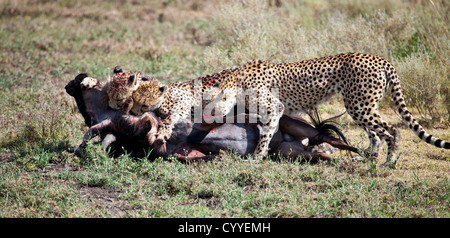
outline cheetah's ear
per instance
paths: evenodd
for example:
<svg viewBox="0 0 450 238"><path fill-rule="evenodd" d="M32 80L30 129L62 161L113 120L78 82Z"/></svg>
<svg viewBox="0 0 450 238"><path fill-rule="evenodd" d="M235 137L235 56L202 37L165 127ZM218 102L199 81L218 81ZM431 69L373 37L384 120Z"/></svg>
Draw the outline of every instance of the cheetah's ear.
<svg viewBox="0 0 450 238"><path fill-rule="evenodd" d="M123 70L121 66L117 65L118 66L115 66L113 70L113 74L123 73Z"/></svg>
<svg viewBox="0 0 450 238"><path fill-rule="evenodd" d="M160 92L164 92L166 88L165 84L164 86L160 86L159 89Z"/></svg>
<svg viewBox="0 0 450 238"><path fill-rule="evenodd" d="M135 73L134 75L132 75L129 77L128 86L132 87L137 86L138 82L136 75Z"/></svg>

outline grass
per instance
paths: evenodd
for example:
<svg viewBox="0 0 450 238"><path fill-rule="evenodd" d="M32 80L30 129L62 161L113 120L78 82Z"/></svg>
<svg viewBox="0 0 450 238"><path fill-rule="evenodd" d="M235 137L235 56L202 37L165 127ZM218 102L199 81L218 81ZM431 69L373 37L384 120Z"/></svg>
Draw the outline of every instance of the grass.
<svg viewBox="0 0 450 238"><path fill-rule="evenodd" d="M127 70L141 70L167 82L182 81L243 64L252 58L280 62L290 62L351 51L381 55L393 63L398 71L409 107L428 132L442 139L450 140L449 126L448 15L449 5L447 1L264 1L133 1L129 2L83 1L0 1L0 108L0 217L450 217L450 153L431 146L419 140L409 129L399 125L402 137L399 161L395 169L380 168L379 163L384 162L385 148L380 156L382 162L353 161L344 153L335 153L335 158L344 158L341 162L312 164L275 158L253 160L224 151L219 159L208 163L182 164L174 159L149 161L145 158L132 158L126 155L112 159L97 145L90 144L80 158L66 152L66 148L78 145L87 129L73 99L63 91L65 84L81 71L104 80L115 65L121 65ZM352 144L362 148L368 147L368 138L347 115L339 119L345 134ZM319 109L323 118L338 114L345 109L337 96ZM389 123L397 124L400 118L390 106L390 100L384 100L381 109Z"/></svg>

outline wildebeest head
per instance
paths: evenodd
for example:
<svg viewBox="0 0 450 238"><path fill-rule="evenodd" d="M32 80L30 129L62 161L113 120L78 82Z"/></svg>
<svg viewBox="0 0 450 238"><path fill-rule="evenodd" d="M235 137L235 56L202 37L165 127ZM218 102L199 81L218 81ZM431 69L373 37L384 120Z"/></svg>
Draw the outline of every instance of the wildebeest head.
<svg viewBox="0 0 450 238"><path fill-rule="evenodd" d="M84 78L88 77L88 73L83 73L79 74L65 86L65 90L69 95L74 97L77 104L77 106L84 119L87 126L90 127L92 126L92 120L86 110L86 105L82 96L81 83Z"/></svg>
<svg viewBox="0 0 450 238"><path fill-rule="evenodd" d="M75 97L77 95L81 95L81 91L80 84L84 78L88 77L88 74L86 73L81 73L79 74L65 86L65 89L68 94Z"/></svg>

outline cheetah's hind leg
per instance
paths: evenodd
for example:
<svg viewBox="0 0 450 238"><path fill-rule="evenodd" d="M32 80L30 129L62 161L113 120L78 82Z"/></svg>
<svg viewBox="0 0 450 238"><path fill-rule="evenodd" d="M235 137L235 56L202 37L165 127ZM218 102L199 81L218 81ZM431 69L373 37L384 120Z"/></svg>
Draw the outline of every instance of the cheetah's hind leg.
<svg viewBox="0 0 450 238"><path fill-rule="evenodd" d="M399 131L395 128L389 125L383 120L378 112L374 112L369 116L375 118L371 123L367 123L363 126L370 132L369 137L372 136L371 141L371 146L373 150L372 154L378 153L382 140L386 141L388 148L386 161L381 165L382 167L387 166L394 168L397 158L398 147L400 139L400 135Z"/></svg>
<svg viewBox="0 0 450 238"><path fill-rule="evenodd" d="M367 132L370 143L369 147L363 151L363 155L370 160L374 161L378 159L380 148L384 141L380 140L380 138L376 133L376 132L370 130L366 128L365 127L366 132Z"/></svg>

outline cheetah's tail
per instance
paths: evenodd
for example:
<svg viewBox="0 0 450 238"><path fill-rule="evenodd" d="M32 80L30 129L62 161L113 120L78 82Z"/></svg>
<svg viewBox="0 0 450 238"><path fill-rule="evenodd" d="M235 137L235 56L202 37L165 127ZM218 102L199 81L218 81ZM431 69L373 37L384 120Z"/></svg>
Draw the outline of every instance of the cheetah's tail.
<svg viewBox="0 0 450 238"><path fill-rule="evenodd" d="M435 146L441 148L450 149L450 142L445 141L435 137L432 135L427 133L424 129L414 118L407 108L405 102L400 85L400 81L399 81L397 73L392 65L388 64L386 68L386 72L387 82L389 83L392 96L396 106L398 107L398 111L402 117L403 121L419 138L427 143Z"/></svg>

